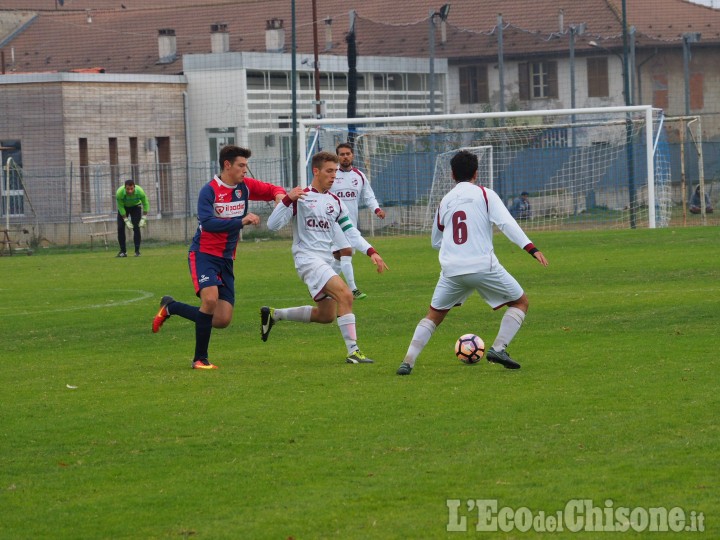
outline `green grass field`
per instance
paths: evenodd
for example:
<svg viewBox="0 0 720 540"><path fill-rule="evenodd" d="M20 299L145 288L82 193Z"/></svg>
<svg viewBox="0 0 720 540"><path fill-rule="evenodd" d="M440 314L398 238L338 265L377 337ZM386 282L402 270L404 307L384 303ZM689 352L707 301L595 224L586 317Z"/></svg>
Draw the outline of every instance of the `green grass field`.
<svg viewBox="0 0 720 540"><path fill-rule="evenodd" d="M113 251L44 252L0 259L0 340L3 356L0 420L0 538L397 539L474 537L478 516L473 499L495 499L499 506L557 515L574 499L592 499L594 507L678 508L704 516L705 537L720 538L720 455L718 351L720 344L720 235L717 227L679 229L531 234L551 262L545 269L501 236L496 238L497 255L525 288L532 304L526 322L509 350L524 366L516 372L485 363L467 367L454 358L452 347L460 333L475 332L491 344L501 318L476 297L449 315L419 359L411 377L395 376L416 324L426 311L440 267L427 238L381 238L374 242L392 270L378 276L365 256L354 259L358 282L369 298L356 303L360 345L375 365L347 365L338 327L279 322L266 344L259 337L258 311L261 305L286 306L308 304L307 291L294 272L288 241L247 242L238 246L237 299L234 324L213 334L210 359L222 369L210 372L190 370L195 328L186 320L172 317L157 336L149 328L161 294L194 303L184 246L145 246L142 258L115 259ZM540 537L542 532L487 532L485 538ZM699 538L698 531L651 536ZM463 519L468 532L447 532ZM622 538L642 538L651 533L629 531ZM447 500L461 501L453 517ZM551 536L559 538L578 536L565 530Z"/></svg>

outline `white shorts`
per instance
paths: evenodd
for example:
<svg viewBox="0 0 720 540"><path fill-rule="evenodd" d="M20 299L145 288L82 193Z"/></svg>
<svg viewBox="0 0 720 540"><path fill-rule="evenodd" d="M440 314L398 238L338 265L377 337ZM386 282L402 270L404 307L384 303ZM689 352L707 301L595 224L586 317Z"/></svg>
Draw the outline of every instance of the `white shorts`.
<svg viewBox="0 0 720 540"><path fill-rule="evenodd" d="M447 277L441 274L436 286L431 302L431 308L438 311L447 311L456 306L462 305L473 292L477 291L491 308L496 309L520 298L524 292L522 288L512 275L510 275L500 263L496 262L491 270L486 272L460 275L451 277Z"/></svg>
<svg viewBox="0 0 720 540"><path fill-rule="evenodd" d="M308 290L314 301L319 301L327 297L322 291L323 287L327 284L332 277L337 275L328 261L317 257L296 257L295 262L296 270L299 276L307 286Z"/></svg>

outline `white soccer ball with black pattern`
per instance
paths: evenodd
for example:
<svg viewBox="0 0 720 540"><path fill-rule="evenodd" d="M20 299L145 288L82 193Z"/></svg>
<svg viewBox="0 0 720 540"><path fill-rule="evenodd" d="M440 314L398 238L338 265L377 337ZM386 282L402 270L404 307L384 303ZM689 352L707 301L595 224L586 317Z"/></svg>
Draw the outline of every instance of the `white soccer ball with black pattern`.
<svg viewBox="0 0 720 540"><path fill-rule="evenodd" d="M455 348L455 353L459 360L466 364L474 364L480 361L483 357L485 353L485 345L483 340L478 336L474 334L464 334L456 341Z"/></svg>

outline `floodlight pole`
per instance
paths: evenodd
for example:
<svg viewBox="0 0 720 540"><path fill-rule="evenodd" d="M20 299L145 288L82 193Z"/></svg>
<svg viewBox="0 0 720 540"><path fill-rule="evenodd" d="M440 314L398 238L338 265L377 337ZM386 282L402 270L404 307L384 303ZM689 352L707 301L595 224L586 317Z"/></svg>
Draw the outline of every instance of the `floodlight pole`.
<svg viewBox="0 0 720 540"><path fill-rule="evenodd" d="M571 110L576 108L576 96L575 73L575 46L576 36L583 35L586 27L585 23L578 25L571 25L568 30L569 34L570 75ZM572 130L572 147L576 147L575 134L575 130ZM575 115L571 115L571 123L575 124Z"/></svg>
<svg viewBox="0 0 720 540"><path fill-rule="evenodd" d="M503 19L502 14L498 14L497 19L497 29L498 33L497 37L498 45L498 63L499 85L500 92L499 93L499 109L502 113L506 110L505 106L504 85L504 55L503 32ZM505 124L503 120L501 124Z"/></svg>
<svg viewBox="0 0 720 540"><path fill-rule="evenodd" d="M298 141L297 118L297 78L296 45L296 9L295 0L291 0L291 61L291 95L292 125L291 148L291 170L292 186L298 186Z"/></svg>
<svg viewBox="0 0 720 540"><path fill-rule="evenodd" d="M429 17L429 78L428 82L429 90L429 99L430 115L435 114L435 83L434 79L435 77L434 73L435 47L435 22L434 24L435 11L431 10Z"/></svg>
<svg viewBox="0 0 720 540"><path fill-rule="evenodd" d="M322 110L320 96L320 83L319 60L319 52L317 20L317 0L312 0L313 33L314 68L315 101L316 116L318 119L322 117Z"/></svg>
<svg viewBox="0 0 720 540"><path fill-rule="evenodd" d="M691 57L690 44L699 42L701 34L694 32L689 32L682 35L683 43L683 57L684 79L684 97L685 117L690 116L690 65ZM704 218L705 212L704 195L704 182L700 182L703 184L701 187L701 212ZM685 159L690 155L688 137L685 137L685 144L689 151L684 151ZM686 124L685 129L689 130L689 124Z"/></svg>
<svg viewBox="0 0 720 540"><path fill-rule="evenodd" d="M683 41L683 56L684 78L684 88L685 116L690 116L690 63L691 57L690 44L699 42L701 37L700 33L691 32L693 33L685 33L682 35Z"/></svg>
<svg viewBox="0 0 720 540"><path fill-rule="evenodd" d="M447 20L450 8L450 4L444 4L439 11L430 10L429 15L429 82L428 80L430 114L435 114L435 40L435 18L439 17L443 23Z"/></svg>
<svg viewBox="0 0 720 540"><path fill-rule="evenodd" d="M626 163L628 179L630 222L630 228L636 229L636 195L634 177L634 157L632 117L628 113L626 121ZM623 84L625 103L626 106L630 106L632 102L629 89L629 82L630 76L628 68L628 34L627 17L626 0L622 0L622 22L623 44ZM653 129L652 122L646 126L647 131Z"/></svg>

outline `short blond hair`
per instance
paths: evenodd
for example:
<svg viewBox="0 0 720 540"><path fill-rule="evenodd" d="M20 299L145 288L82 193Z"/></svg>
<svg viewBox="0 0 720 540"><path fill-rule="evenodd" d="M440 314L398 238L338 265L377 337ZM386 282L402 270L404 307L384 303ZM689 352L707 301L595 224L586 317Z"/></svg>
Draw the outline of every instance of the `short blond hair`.
<svg viewBox="0 0 720 540"><path fill-rule="evenodd" d="M339 163L339 157L334 153L326 151L322 151L313 155L311 165L313 169L320 169L325 162L330 162Z"/></svg>

